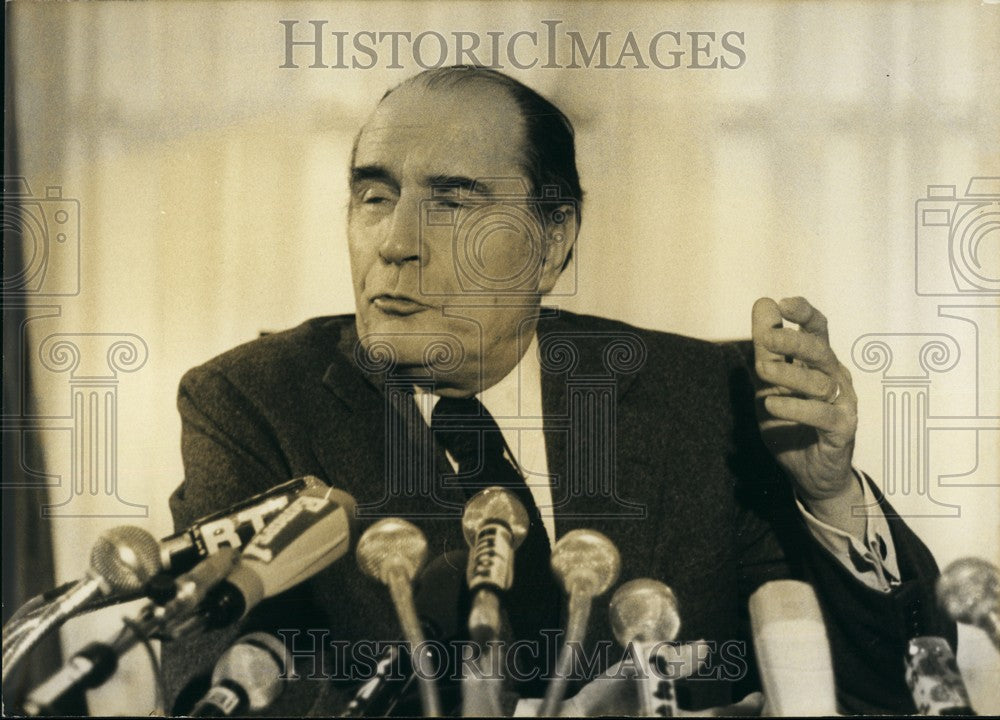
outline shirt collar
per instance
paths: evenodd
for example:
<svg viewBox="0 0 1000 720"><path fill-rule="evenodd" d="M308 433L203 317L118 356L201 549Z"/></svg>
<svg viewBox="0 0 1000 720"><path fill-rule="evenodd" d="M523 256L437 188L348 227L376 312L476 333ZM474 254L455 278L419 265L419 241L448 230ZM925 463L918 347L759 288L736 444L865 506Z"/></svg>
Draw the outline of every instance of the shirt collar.
<svg viewBox="0 0 1000 720"><path fill-rule="evenodd" d="M538 354L538 334L534 334L525 352L519 361L499 382L475 395L495 419L521 417L528 404L533 404L531 398L540 397L541 389L541 370ZM416 386L415 398L425 422L430 425L432 412L440 397L424 387Z"/></svg>

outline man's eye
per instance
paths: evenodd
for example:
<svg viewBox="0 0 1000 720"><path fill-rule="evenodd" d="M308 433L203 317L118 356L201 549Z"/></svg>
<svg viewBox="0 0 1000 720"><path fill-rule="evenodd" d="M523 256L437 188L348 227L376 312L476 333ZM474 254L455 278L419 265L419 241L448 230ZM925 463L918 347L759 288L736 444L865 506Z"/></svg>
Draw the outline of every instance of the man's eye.
<svg viewBox="0 0 1000 720"><path fill-rule="evenodd" d="M387 193L373 189L369 189L363 193L361 199L362 203L376 205L385 203L390 201L391 199Z"/></svg>

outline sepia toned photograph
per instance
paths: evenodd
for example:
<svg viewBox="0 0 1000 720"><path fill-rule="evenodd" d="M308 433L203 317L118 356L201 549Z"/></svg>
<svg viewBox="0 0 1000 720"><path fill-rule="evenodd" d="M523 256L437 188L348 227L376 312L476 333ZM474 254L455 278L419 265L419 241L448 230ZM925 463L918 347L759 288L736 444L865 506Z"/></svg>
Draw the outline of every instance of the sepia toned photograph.
<svg viewBox="0 0 1000 720"><path fill-rule="evenodd" d="M4 23L2 523L4 716L555 717L994 715L1000 713L1000 149L1000 1L573 1L8 0Z"/></svg>

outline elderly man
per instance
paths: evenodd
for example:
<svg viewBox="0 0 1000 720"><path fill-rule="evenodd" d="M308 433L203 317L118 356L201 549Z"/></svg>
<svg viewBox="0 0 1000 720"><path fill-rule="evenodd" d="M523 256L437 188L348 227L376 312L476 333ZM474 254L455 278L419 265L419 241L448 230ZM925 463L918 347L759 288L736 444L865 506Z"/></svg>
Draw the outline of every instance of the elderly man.
<svg viewBox="0 0 1000 720"><path fill-rule="evenodd" d="M179 393L186 478L170 500L178 527L294 476L314 474L354 495L359 504L360 529L384 516L408 517L422 528L434 554L465 547L459 520L465 499L484 485L505 484L522 499L532 520L507 598L512 636L538 644L531 655L541 668L549 664L545 632L560 628L560 597L546 564L553 543L572 528L595 528L611 538L623 552L622 580L649 576L667 582L679 598L683 640L705 640L709 647L747 647L746 598L764 581L788 577L808 579L819 593L834 656L839 702L846 711L914 712L902 675L905 642L917 634L943 635L954 641L954 627L936 614L931 590L937 569L929 553L852 463L857 404L849 374L830 348L825 317L802 298L757 301L752 310L753 372L738 349L569 313L543 304L570 258L581 219L581 194L571 124L557 108L529 88L492 69L457 67L425 71L387 93L357 137L350 169L349 242L357 315L319 318L241 346L186 374ZM252 625L309 631L296 639L300 660L313 642L314 675L335 680L295 682L275 713L338 712L352 686L351 672L330 668L329 643L399 637L387 594L344 559L288 595L261 606ZM682 701L693 709L729 704L755 685L751 658L743 653L735 673L718 672L687 683ZM164 650L172 690L204 673L238 628ZM587 638L591 647L613 637L600 605ZM544 678L536 675L516 688L523 695L537 694Z"/></svg>

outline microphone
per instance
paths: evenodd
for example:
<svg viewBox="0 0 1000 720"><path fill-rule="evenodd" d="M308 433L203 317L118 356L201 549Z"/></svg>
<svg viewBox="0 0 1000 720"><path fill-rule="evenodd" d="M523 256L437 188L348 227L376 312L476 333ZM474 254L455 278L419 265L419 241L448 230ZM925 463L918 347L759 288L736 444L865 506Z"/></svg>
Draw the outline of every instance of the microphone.
<svg viewBox="0 0 1000 720"><path fill-rule="evenodd" d="M285 644L269 633L255 632L242 637L222 654L216 664L212 676L212 687L194 707L189 715L195 717L226 717L260 712L267 709L282 693L291 663Z"/></svg>
<svg viewBox="0 0 1000 720"><path fill-rule="evenodd" d="M348 553L354 532L355 500L346 492L324 485L307 487L276 517L245 546L232 573L205 599L206 612L196 619L212 628L225 627L243 618L264 599L274 597L320 572ZM191 628L181 628L182 633L189 633Z"/></svg>
<svg viewBox="0 0 1000 720"><path fill-rule="evenodd" d="M6 681L9 674L47 633L67 620L85 603L95 597L138 591L160 568L157 540L144 529L134 526L119 526L103 532L91 550L89 567L85 575L37 616L25 621L31 623L22 633L13 628L4 639L2 681Z"/></svg>
<svg viewBox="0 0 1000 720"><path fill-rule="evenodd" d="M188 527L162 539L159 548L161 562L164 569L176 573L184 572L221 547L227 546L239 549L276 516L303 490L328 487L324 482L314 476L306 476L290 480L220 511L201 517Z"/></svg>
<svg viewBox="0 0 1000 720"><path fill-rule="evenodd" d="M144 606L135 620L126 623L114 638L107 642L94 642L87 645L66 662L63 667L29 694L24 705L25 714L33 716L58 713L61 701L73 690L81 687L90 689L101 685L117 671L119 658L139 642L159 629L164 628L194 612L209 590L223 579L231 570L236 560L236 552L230 548L224 548L218 553L208 558L177 580L177 591L173 599L160 608L151 603Z"/></svg>
<svg viewBox="0 0 1000 720"><path fill-rule="evenodd" d="M358 565L363 573L387 586L405 639L408 645L413 671L417 675L418 687L425 716L441 716L441 709L439 697L431 675L425 672L426 653L423 630L419 621L413 599L412 581L426 562L427 552L427 541L422 532L413 524L398 518L386 518L375 523L367 529L358 542L356 553Z"/></svg>
<svg viewBox="0 0 1000 720"><path fill-rule="evenodd" d="M462 615L461 608L464 597L467 554L465 550L454 550L437 557L418 576L415 603L417 614L427 638L442 642L448 642L458 637L461 630L459 619ZM379 659L374 676L360 687L339 717L388 716L393 712L399 700L409 694L415 679L411 665L398 646L394 644L389 646ZM400 677L391 671L401 664L405 677ZM448 655L449 667L454 667L453 659Z"/></svg>
<svg viewBox="0 0 1000 720"><path fill-rule="evenodd" d="M752 594L749 601L749 610L758 666L765 698L764 715L793 716L837 715L834 677L828 639L816 594L809 584L793 580L778 580L765 583Z"/></svg>
<svg viewBox="0 0 1000 720"><path fill-rule="evenodd" d="M308 487L324 487L322 481L312 475L288 481L230 507L200 518L189 527L160 540L158 550L160 567L156 573L175 576L191 569L203 559L223 547L240 548L282 510L299 492ZM31 599L14 614L3 629L3 640L5 647L20 635L35 626L49 603L67 594L75 584L70 582L45 592ZM108 595L91 598L81 603L73 612L77 614L96 610L108 605L124 602L142 594L139 587L117 590Z"/></svg>
<svg viewBox="0 0 1000 720"><path fill-rule="evenodd" d="M585 638L593 599L607 591L618 578L621 564L620 554L612 541L602 534L593 530L580 529L571 531L557 541L552 551L551 564L553 572L568 596L568 614L565 640L558 661L556 674L549 685L539 712L539 716L557 716L564 696L574 656Z"/></svg>
<svg viewBox="0 0 1000 720"><path fill-rule="evenodd" d="M986 632L995 647L1000 648L1000 570L986 560L975 558L964 558L955 561L946 568L938 579L936 587L938 603L953 620L980 628Z"/></svg>
<svg viewBox="0 0 1000 720"><path fill-rule="evenodd" d="M907 684L912 694L915 706L919 715L975 715L953 653L946 640L940 637L915 637L909 641L905 662L905 675Z"/></svg>
<svg viewBox="0 0 1000 720"><path fill-rule="evenodd" d="M649 717L670 717L679 715L673 677L655 667L658 676L654 677L654 665L659 657L650 655L675 639L679 631L680 623L676 599L671 589L663 583L652 579L636 579L621 585L612 596L609 607L609 612L612 629L617 641L627 652L632 644L638 644L637 651L641 674L639 678L639 704L641 715Z"/></svg>
<svg viewBox="0 0 1000 720"><path fill-rule="evenodd" d="M500 487L489 487L479 492L468 501L463 511L462 524L465 538L470 548L468 559L467 582L473 597L469 621L470 636L475 641L481 643L499 639L503 623L498 592L509 590L513 582L515 552L527 535L530 525L530 519L524 506L514 494Z"/></svg>

